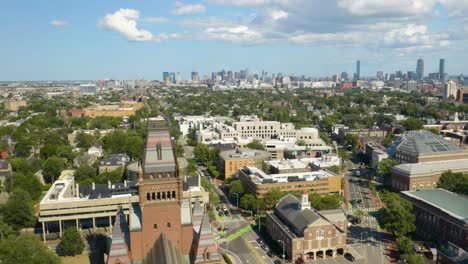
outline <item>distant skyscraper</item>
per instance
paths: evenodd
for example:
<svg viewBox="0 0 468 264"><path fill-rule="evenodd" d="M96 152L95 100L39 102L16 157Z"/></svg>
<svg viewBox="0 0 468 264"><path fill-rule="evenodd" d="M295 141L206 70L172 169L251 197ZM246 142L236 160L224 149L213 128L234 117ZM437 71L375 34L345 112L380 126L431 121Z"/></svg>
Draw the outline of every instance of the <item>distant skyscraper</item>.
<svg viewBox="0 0 468 264"><path fill-rule="evenodd" d="M424 76L424 61L422 59L418 59L417 61L417 65L416 72L417 78L418 80L422 80Z"/></svg>
<svg viewBox="0 0 468 264"><path fill-rule="evenodd" d="M445 71L445 59L440 59L439 64L439 77L442 81L443 80Z"/></svg>
<svg viewBox="0 0 468 264"><path fill-rule="evenodd" d="M384 76L383 71L377 71L377 72L376 76L378 80L383 80L384 78Z"/></svg>
<svg viewBox="0 0 468 264"><path fill-rule="evenodd" d="M355 74L356 79L360 79L360 61L359 59L356 63L356 76Z"/></svg>
<svg viewBox="0 0 468 264"><path fill-rule="evenodd" d="M161 81L165 82L169 76L169 72L163 72L163 80Z"/></svg>
<svg viewBox="0 0 468 264"><path fill-rule="evenodd" d="M198 72L194 71L192 71L191 74L191 79L193 82L197 82L199 81L199 77Z"/></svg>

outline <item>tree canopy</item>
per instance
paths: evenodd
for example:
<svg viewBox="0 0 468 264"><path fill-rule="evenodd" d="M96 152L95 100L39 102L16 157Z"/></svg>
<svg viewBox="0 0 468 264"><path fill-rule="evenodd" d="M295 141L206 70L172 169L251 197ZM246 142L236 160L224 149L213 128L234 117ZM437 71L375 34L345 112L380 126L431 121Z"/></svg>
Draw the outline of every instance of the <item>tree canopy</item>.
<svg viewBox="0 0 468 264"><path fill-rule="evenodd" d="M378 220L380 226L387 229L391 230L396 237L406 236L411 233L416 229L415 224L415 216L412 211L412 204L402 198L396 193L390 193L386 192L381 195L383 201L385 202L387 206L380 209L381 216Z"/></svg>
<svg viewBox="0 0 468 264"><path fill-rule="evenodd" d="M21 263L36 264L42 264L46 263L51 264L57 264L61 263L60 258L53 252L48 249L47 245L41 242L36 236L29 234L24 234L17 237L13 236L7 239L0 240L0 262L7 264L17 264Z"/></svg>
<svg viewBox="0 0 468 264"><path fill-rule="evenodd" d="M75 227L67 227L64 232L60 242L57 247L57 252L59 255L66 256L74 256L82 253L85 247L85 245L77 228Z"/></svg>
<svg viewBox="0 0 468 264"><path fill-rule="evenodd" d="M439 179L437 186L438 188L442 188L450 191L465 195L468 195L468 173L462 173L460 172L456 173L449 170L449 171L444 172Z"/></svg>
<svg viewBox="0 0 468 264"><path fill-rule="evenodd" d="M36 219L33 214L32 201L30 196L28 192L24 191L23 189L17 188L13 192L7 203L5 204L3 214L4 218L4 222L11 226L14 230L19 230L26 227L32 227L35 223Z"/></svg>

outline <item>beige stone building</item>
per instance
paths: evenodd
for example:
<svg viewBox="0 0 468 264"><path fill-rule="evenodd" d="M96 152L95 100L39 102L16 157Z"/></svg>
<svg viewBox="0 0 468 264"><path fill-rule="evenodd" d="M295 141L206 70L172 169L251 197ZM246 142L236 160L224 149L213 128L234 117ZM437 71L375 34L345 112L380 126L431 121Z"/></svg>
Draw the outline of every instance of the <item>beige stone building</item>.
<svg viewBox="0 0 468 264"><path fill-rule="evenodd" d="M136 111L142 108L144 104L140 102L123 101L118 105L102 105L86 108L84 115L92 118L101 117L126 117L130 116L135 115Z"/></svg>
<svg viewBox="0 0 468 264"><path fill-rule="evenodd" d="M4 106L6 110L16 112L18 111L20 107L26 107L27 105L27 101L25 100L13 99L9 99L11 100L7 100L4 102Z"/></svg>
<svg viewBox="0 0 468 264"><path fill-rule="evenodd" d="M402 164L395 166L391 169L392 178L392 182L391 184L394 189L400 191L411 191L436 188L437 183L443 172L450 170L453 172L468 172L468 159L462 159L458 160L438 161L431 162L411 163Z"/></svg>
<svg viewBox="0 0 468 264"><path fill-rule="evenodd" d="M225 178L230 178L237 173L240 168L244 166L254 166L262 169L263 162L270 159L270 153L266 151L244 148L242 149L236 149L219 152L219 156L220 158L217 164L218 170L223 173Z"/></svg>
<svg viewBox="0 0 468 264"><path fill-rule="evenodd" d="M260 169L246 166L240 169L238 173L238 177L242 183L246 192L250 193L257 198L263 198L266 193L271 190L279 190L285 192L300 192L304 191L309 192L316 192L320 194L341 193L341 176L329 171L324 170L304 172L298 172L275 174L267 174Z"/></svg>
<svg viewBox="0 0 468 264"><path fill-rule="evenodd" d="M307 193L303 193L300 199L290 194L283 197L278 203L273 212L267 213L266 227L273 240L277 241L280 240L284 244L286 259L291 261L302 260L308 261L314 259L334 257L338 254L344 254L346 250L347 226L347 220L344 211L340 209L332 210L318 211L310 207Z"/></svg>

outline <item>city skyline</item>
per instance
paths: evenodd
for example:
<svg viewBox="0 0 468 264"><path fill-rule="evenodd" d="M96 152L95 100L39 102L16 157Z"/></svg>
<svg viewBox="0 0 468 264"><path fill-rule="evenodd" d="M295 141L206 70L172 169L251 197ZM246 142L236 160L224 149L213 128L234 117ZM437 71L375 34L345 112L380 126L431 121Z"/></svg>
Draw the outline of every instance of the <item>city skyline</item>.
<svg viewBox="0 0 468 264"><path fill-rule="evenodd" d="M220 69L233 70L248 68L257 73L262 71L317 77L330 76L342 72L354 73L357 59L361 61L361 77L375 76L376 72L415 71L417 58L424 59L424 73L438 72L438 58L445 58L445 73L456 75L464 73L468 63L459 55L467 51L468 25L462 16L468 9L468 1L442 0L417 0L384 2L341 0L324 2L299 0L289 1L276 0L260 1L206 0L177 2L147 1L132 2L116 1L109 3L66 3L47 1L39 3L26 1L8 1L2 4L0 34L7 36L0 46L4 63L0 68L0 81L128 79L160 79L161 71L181 72L183 79L190 79L190 71L197 71L203 76Z"/></svg>

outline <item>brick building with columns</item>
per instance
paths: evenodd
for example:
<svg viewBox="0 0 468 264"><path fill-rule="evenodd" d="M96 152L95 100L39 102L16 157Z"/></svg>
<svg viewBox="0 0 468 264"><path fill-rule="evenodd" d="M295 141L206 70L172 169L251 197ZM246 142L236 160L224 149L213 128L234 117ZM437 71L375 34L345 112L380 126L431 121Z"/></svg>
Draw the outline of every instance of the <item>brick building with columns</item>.
<svg viewBox="0 0 468 264"><path fill-rule="evenodd" d="M283 197L277 204L273 212L267 213L266 225L268 232L275 241L280 240L284 245L286 258L292 261L300 259L306 260L333 257L337 254L344 254L346 250L347 226L347 221L345 213L342 209L318 211L310 207L307 192L303 192L300 199L290 194Z"/></svg>

